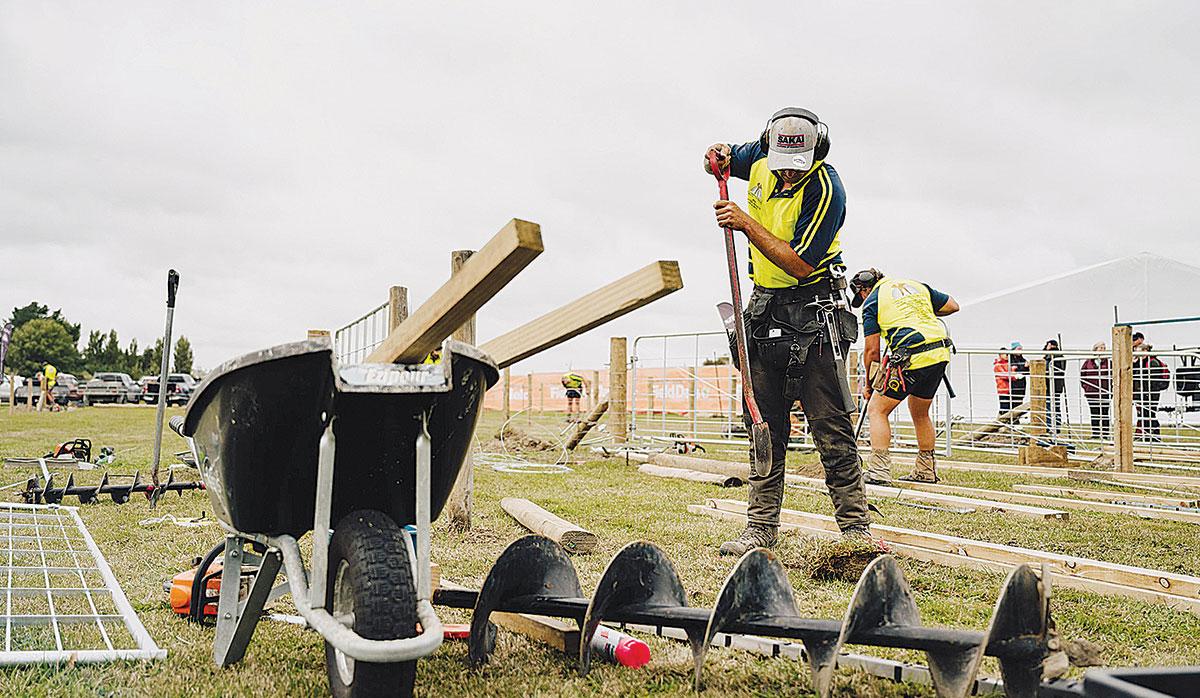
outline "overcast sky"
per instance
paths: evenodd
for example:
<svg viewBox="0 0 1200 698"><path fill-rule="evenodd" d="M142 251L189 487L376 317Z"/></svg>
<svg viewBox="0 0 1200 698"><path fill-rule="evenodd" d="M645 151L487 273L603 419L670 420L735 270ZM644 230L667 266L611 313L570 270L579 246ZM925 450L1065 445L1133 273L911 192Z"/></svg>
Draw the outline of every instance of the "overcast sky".
<svg viewBox="0 0 1200 698"><path fill-rule="evenodd" d="M229 3L62 3L0 1L0 311L38 300L91 330L116 328L123 345L135 336L143 347L163 332L166 269L181 271L174 333L189 336L199 365L208 369L235 355L303 337L308 328L337 328L384 300L390 285L408 285L414 308L446 279L451 249L478 248L514 216L541 224L546 251L478 315L481 343L659 258L679 260L686 288L645 309L514 367L514 371L602 368L610 336L717 330L716 303L729 297L721 234L710 211L717 185L699 166L708 144L755 139L769 114L785 105L808 107L828 123L833 143L829 158L847 186L847 220L841 234L847 264L922 279L962 300L1142 250L1200 265L1196 164L1200 159L1200 8L1196 2L865 2ZM731 196L744 204L745 186L735 182Z"/></svg>

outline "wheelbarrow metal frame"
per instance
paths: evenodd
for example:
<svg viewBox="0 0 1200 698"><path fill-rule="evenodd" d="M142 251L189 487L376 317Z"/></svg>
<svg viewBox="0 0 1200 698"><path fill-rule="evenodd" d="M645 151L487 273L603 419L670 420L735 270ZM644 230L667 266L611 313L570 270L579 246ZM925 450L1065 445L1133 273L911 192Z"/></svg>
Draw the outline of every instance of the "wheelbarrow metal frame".
<svg viewBox="0 0 1200 698"><path fill-rule="evenodd" d="M328 416L319 440L313 518L311 574L305 567L297 538L289 533L258 533L242 531L222 519L221 525L228 531L224 557L225 570L240 570L246 563L259 565L246 599L239 600L241 574L222 574L213 660L221 667L238 662L244 655L266 602L290 591L300 616L337 650L358 661L381 663L408 662L428 655L440 648L444 631L431 603L432 444L429 428L429 408L415 415L419 421L415 440L413 517L416 530L416 544L407 534L403 537L416 587L417 614L422 630L416 637L387 640L367 640L333 616L326 605L336 457L335 424L338 418L336 407ZM446 393L454 389L452 362L456 353L481 362L498 373L489 357L473 347L448 340L439 367L378 364L333 365L333 379L336 393ZM267 350L275 356L305 352L307 343ZM261 556L244 550L249 542L267 548ZM288 581L280 585L273 585L282 568ZM193 441L188 439L194 456L201 462ZM239 367L243 360L236 360L229 365Z"/></svg>

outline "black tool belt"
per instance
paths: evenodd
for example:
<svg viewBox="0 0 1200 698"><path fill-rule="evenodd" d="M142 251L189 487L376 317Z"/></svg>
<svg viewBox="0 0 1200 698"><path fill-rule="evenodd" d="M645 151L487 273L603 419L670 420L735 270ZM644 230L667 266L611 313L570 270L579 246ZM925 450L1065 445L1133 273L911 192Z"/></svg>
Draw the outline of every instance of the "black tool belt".
<svg viewBox="0 0 1200 698"><path fill-rule="evenodd" d="M906 368L913 357L920 354L943 348L947 348L954 352L955 347L950 338L939 339L908 347L898 347L890 352L889 363L901 368Z"/></svg>
<svg viewBox="0 0 1200 698"><path fill-rule="evenodd" d="M831 343L826 327L818 320L817 309L807 305L820 296L829 296L833 293L829 281L825 280L808 286L771 289L756 286L747 304L746 315L748 333L761 360L784 373L783 395L790 399L798 399L805 366L811 351L821 352L822 345ZM836 314L843 341L851 343L857 339L857 322L852 313L840 309Z"/></svg>

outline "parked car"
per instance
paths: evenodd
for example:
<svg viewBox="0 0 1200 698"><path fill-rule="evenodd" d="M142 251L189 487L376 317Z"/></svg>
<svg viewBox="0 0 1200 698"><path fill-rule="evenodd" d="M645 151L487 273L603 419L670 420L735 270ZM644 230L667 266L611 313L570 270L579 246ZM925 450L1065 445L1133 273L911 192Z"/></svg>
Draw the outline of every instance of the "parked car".
<svg viewBox="0 0 1200 698"><path fill-rule="evenodd" d="M57 404L65 406L71 403L82 403L82 391L78 380L73 374L65 373L58 373L52 392ZM16 390L17 404L27 402L30 386L34 391L34 404L39 401L41 393L40 375L26 382Z"/></svg>
<svg viewBox="0 0 1200 698"><path fill-rule="evenodd" d="M175 405L183 405L187 403L197 384L194 378L188 374L173 373L168 375L168 387L166 393L166 402L168 406ZM151 404L157 404L159 389L158 378L152 378L143 387L142 398L144 402Z"/></svg>
<svg viewBox="0 0 1200 698"><path fill-rule="evenodd" d="M19 390L24 383L24 379L19 376L12 376L4 375L0 380L0 403L7 404L12 394L13 388L10 384L15 382L16 389Z"/></svg>
<svg viewBox="0 0 1200 698"><path fill-rule="evenodd" d="M107 402L114 402L120 404L139 401L143 391L128 374L116 372L102 372L97 374L83 386L82 391L83 401L85 405Z"/></svg>

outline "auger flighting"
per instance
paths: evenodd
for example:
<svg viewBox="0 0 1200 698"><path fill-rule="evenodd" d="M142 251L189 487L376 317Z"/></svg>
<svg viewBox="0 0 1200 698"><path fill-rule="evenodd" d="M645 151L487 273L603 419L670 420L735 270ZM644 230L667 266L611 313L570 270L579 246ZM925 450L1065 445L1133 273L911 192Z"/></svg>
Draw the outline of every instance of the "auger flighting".
<svg viewBox="0 0 1200 698"><path fill-rule="evenodd" d="M152 499L156 493L153 483L141 481L140 471L135 473L131 482L126 484L110 482L110 475L106 472L98 485L76 485L72 473L64 487L54 488L54 475L50 476L44 487L40 486L40 480L36 477L31 478L22 494L23 500L28 503L38 504L43 503L60 504L65 496L77 496L81 504L96 503L101 495L109 495L114 503L125 504L134 493L144 493L148 499ZM184 490L206 489L202 481L175 481L173 471L167 483L159 486L159 493L173 491L181 496Z"/></svg>
<svg viewBox="0 0 1200 698"><path fill-rule="evenodd" d="M515 540L498 559L479 591L437 590L433 603L474 610L468 651L473 664L486 661L495 637L488 629L491 612L529 613L575 619L580 628L580 672L586 674L590 665L590 639L600 622L644 624L680 628L687 633L693 652L696 686L701 686L701 668L709 646L717 632L797 639L804 643L814 685L820 698L830 695L836 659L844 645L851 644L922 650L927 655L933 686L939 698L964 698L969 695L984 655L998 657L1007 697L1026 698L1037 696L1053 630L1049 609L1049 580L1039 578L1028 564L1015 567L1004 582L993 616L984 632L922 626L915 598L896 559L887 555L876 558L861 575L843 621L802 617L783 566L771 551L760 548L746 552L727 578L712 609L688 607L688 597L672 563L661 549L649 542L633 542L621 549L607 566L591 599L584 596L573 564L561 547L550 539L534 535Z"/></svg>

